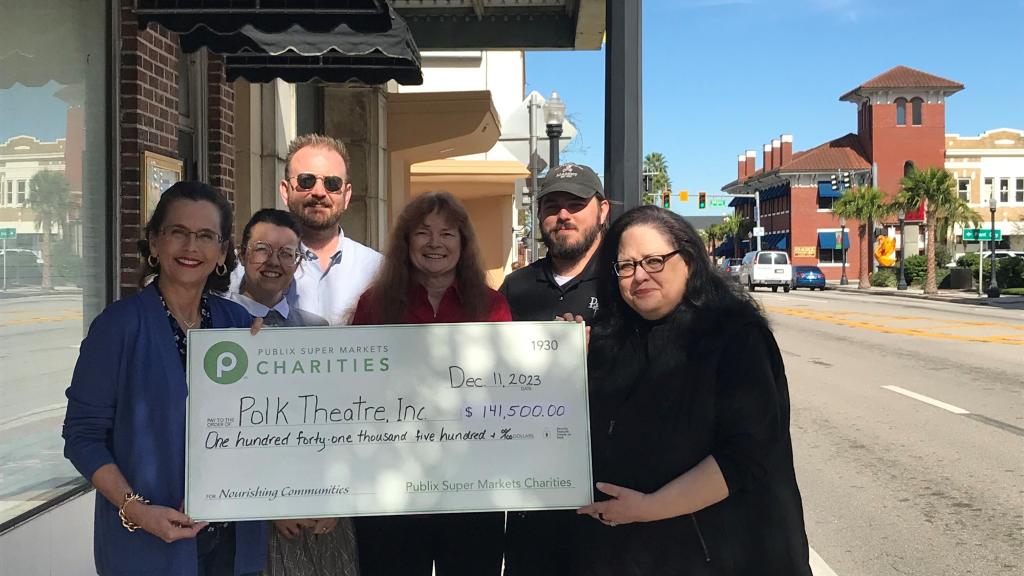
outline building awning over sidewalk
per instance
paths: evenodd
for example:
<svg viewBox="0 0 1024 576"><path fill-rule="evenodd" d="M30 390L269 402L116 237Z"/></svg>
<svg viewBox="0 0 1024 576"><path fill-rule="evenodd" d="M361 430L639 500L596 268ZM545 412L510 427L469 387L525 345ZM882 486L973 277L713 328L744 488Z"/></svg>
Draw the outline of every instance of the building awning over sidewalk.
<svg viewBox="0 0 1024 576"><path fill-rule="evenodd" d="M786 250L788 246L788 233L777 233L773 234L768 234L762 238L762 249L769 250Z"/></svg>
<svg viewBox="0 0 1024 576"><path fill-rule="evenodd" d="M280 32L297 25L309 31L329 32L343 23L361 31L385 31L392 25L386 0L144 0L135 0L135 13L142 27L153 21L172 31L183 34L202 28L225 34L236 32L248 25L265 32Z"/></svg>
<svg viewBox="0 0 1024 576"><path fill-rule="evenodd" d="M838 198L842 196L842 192L837 189L833 189L831 182L818 182L818 196L822 198Z"/></svg>
<svg viewBox="0 0 1024 576"><path fill-rule="evenodd" d="M838 243L840 231L832 231L830 232L818 232L818 239L819 247L823 249L839 249ZM844 248L849 249L849 233L844 231L842 240Z"/></svg>
<svg viewBox="0 0 1024 576"><path fill-rule="evenodd" d="M388 30L377 32L357 31L347 24L342 24L328 32L314 32L296 24L280 32L266 32L252 25L246 25L231 33L221 33L202 26L180 36L181 48L190 52L205 47L224 56L228 81L243 78L251 82L267 82L276 78L295 83L318 79L325 82L340 83L356 80L368 84L379 84L392 80L404 85L422 85L421 56L409 29L401 17L391 11L391 24Z"/></svg>

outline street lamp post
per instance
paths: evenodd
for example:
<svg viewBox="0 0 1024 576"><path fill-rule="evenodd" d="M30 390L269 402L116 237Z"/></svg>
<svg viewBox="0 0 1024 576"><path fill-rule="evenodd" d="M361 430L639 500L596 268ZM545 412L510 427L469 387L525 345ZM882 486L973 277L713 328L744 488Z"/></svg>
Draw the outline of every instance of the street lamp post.
<svg viewBox="0 0 1024 576"><path fill-rule="evenodd" d="M846 269L847 260L846 257L847 249L845 240L846 238L845 232L846 224L846 219L842 215L839 220L841 228L840 241L839 243L841 247L842 257L842 272L840 281L840 285L844 286L848 285L848 281Z"/></svg>
<svg viewBox="0 0 1024 576"><path fill-rule="evenodd" d="M991 236L990 247L991 273L990 284L987 291L988 298L996 298L1000 297L1000 290L997 282L996 273L996 259L995 255L996 243L995 217L998 203L994 190L990 195L989 201L989 205L991 216ZM983 260L979 260L979 266L983 268Z"/></svg>
<svg viewBox="0 0 1024 576"><path fill-rule="evenodd" d="M559 165L559 140L563 132L563 124L565 116L565 104L559 97L557 93L553 91L550 98L544 105L544 110L546 126L546 133L549 139L549 164L552 169Z"/></svg>
<svg viewBox="0 0 1024 576"><path fill-rule="evenodd" d="M901 208L898 213L899 224L900 228L900 241L899 260L900 260L898 277L897 290L907 290L908 287L905 280L904 257L904 247L905 237L904 239L905 210Z"/></svg>

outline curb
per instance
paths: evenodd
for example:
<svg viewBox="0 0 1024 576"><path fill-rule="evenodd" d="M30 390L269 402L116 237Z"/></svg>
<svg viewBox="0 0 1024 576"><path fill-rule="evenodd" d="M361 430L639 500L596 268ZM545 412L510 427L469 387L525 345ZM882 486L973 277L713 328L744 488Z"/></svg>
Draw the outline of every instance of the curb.
<svg viewBox="0 0 1024 576"><path fill-rule="evenodd" d="M929 301L982 306L989 306L998 307L998 304L1024 304L1024 296L1002 296L998 298L988 298L984 296L977 296L972 292L968 294L961 292L954 294L927 295L916 292L873 289L869 290L861 290L857 288L828 286L830 290L847 293L867 295L878 295Z"/></svg>

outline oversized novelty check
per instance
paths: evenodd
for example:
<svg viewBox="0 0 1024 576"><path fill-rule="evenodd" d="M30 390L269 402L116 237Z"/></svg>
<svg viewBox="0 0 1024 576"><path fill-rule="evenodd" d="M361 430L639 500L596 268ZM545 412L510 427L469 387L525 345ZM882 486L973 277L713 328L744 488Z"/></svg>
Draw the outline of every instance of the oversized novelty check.
<svg viewBox="0 0 1024 576"><path fill-rule="evenodd" d="M559 321L354 327L266 328L254 337L246 330L205 330L189 332L185 511L195 519L212 521L449 512L574 508L592 502L584 326Z"/></svg>

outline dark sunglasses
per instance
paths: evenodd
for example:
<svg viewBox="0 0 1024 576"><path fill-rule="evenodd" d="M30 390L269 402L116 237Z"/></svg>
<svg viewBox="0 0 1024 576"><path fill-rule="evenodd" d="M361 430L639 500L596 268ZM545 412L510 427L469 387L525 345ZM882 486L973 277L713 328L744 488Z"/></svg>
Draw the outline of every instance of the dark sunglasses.
<svg viewBox="0 0 1024 576"><path fill-rule="evenodd" d="M341 191L345 183L344 178L332 175L326 176L320 176L310 173L301 173L291 178L295 181L296 188L302 191L307 191L311 190L315 187L317 180L322 180L324 188L328 193L337 193Z"/></svg>

